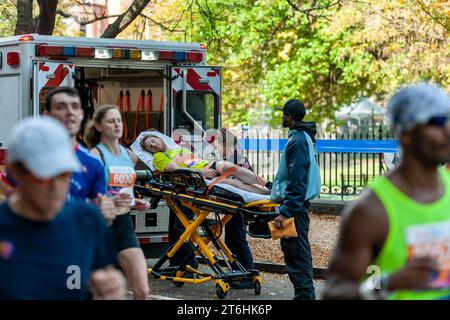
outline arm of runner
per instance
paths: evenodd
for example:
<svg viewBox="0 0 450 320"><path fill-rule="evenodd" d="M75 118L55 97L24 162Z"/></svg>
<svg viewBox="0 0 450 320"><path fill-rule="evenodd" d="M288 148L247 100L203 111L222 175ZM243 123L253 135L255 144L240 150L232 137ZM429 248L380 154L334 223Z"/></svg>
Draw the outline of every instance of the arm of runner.
<svg viewBox="0 0 450 320"><path fill-rule="evenodd" d="M90 288L93 295L93 298L97 300L101 299L106 300L121 300L125 299L126 289L126 282L125 278L122 273L110 265L109 267L102 269L97 270L92 273L90 279Z"/></svg>
<svg viewBox="0 0 450 320"><path fill-rule="evenodd" d="M344 213L340 232L340 236L331 262L329 266L329 274L323 295L323 299L360 299L359 287L361 279L368 274L367 269L377 253L374 249L378 238L383 237L383 232L387 233L387 224L382 231L383 223L379 221L381 215L376 210L384 210L381 204L375 196L365 195L356 203L347 208ZM378 205L374 204L375 201L378 201ZM387 223L387 217L383 221ZM381 239L383 244L385 239Z"/></svg>
<svg viewBox="0 0 450 320"><path fill-rule="evenodd" d="M119 192L111 198L113 201L115 206L118 207L129 207L130 205L130 203L133 199L129 194L125 193Z"/></svg>
<svg viewBox="0 0 450 320"><path fill-rule="evenodd" d="M89 280L89 287L93 295L93 299L124 299L126 292L126 282L124 274L112 266L118 265L117 252L113 240L111 232L111 228L106 225L101 219L100 215L97 211L97 217L96 248L95 258Z"/></svg>
<svg viewBox="0 0 450 320"><path fill-rule="evenodd" d="M110 225L112 224L115 218L117 213L117 209L115 205L113 200L100 193L97 194L97 199L100 210L102 214L106 220L107 224Z"/></svg>
<svg viewBox="0 0 450 320"><path fill-rule="evenodd" d="M149 201L142 199L136 198L135 201L135 208L140 211L144 211L149 209L150 208L150 204Z"/></svg>

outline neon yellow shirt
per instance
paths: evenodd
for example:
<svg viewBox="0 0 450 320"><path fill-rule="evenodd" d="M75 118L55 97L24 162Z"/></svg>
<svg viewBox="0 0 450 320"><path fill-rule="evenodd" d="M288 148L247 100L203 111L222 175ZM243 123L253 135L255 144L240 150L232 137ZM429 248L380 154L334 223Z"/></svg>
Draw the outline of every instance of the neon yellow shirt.
<svg viewBox="0 0 450 320"><path fill-rule="evenodd" d="M393 185L386 177L374 183L370 188L378 197L386 210L389 223L389 229L387 238L380 253L375 259L374 264L380 267L382 273L389 274L393 273L404 267L408 259L415 256L430 255L438 260L440 271L433 278L431 283L432 289L424 290L400 290L392 293L387 299L406 299L410 300L421 299L445 299L450 297L450 278L449 269L450 253L448 249L450 236L450 174L444 169L440 169L439 173L444 187L444 194L437 201L427 204L415 202Z"/></svg>
<svg viewBox="0 0 450 320"><path fill-rule="evenodd" d="M168 150L164 152L158 152L154 154L153 164L156 170L157 170L163 173L169 163L173 161L175 163L180 167L184 168L199 169L203 168L208 165L209 161L200 159L194 154L188 150L184 148L178 148L176 149Z"/></svg>

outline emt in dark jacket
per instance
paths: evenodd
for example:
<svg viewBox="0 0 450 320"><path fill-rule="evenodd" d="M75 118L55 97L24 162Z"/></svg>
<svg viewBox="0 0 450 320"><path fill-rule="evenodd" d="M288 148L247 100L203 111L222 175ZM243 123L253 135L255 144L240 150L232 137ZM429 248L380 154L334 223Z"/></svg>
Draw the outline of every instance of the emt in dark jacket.
<svg viewBox="0 0 450 320"><path fill-rule="evenodd" d="M231 219L225 226L225 244L236 257L237 259L247 270L254 269L254 262L252 253L247 240L247 232L243 217L242 215L238 214ZM217 136L211 143L217 153L217 160L222 160L253 171L248 159L243 155L238 138L228 129L222 128L217 131ZM253 281L250 279L246 279L239 282L231 282L230 286L236 289L254 289Z"/></svg>
<svg viewBox="0 0 450 320"><path fill-rule="evenodd" d="M298 237L282 238L281 245L289 278L294 286L295 294L294 299L315 299L315 293L313 283L313 275L311 250L308 238L309 224L309 200L315 198L320 192L320 177L315 148L316 125L312 122L303 122L306 111L302 102L298 100L288 100L283 108L283 126L290 129L288 142L282 156L279 169L272 188L271 199L280 203L279 210L280 214L274 221L277 228L283 228L283 221L294 216Z"/></svg>

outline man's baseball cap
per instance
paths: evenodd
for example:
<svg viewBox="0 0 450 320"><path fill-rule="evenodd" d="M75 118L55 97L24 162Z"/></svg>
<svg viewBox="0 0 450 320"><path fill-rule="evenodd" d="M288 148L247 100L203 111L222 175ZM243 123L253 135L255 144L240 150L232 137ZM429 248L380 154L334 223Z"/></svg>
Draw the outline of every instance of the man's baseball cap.
<svg viewBox="0 0 450 320"><path fill-rule="evenodd" d="M303 103L299 100L294 99L290 99L284 104L283 108L274 108L277 110L281 111L285 114L291 116L295 118L302 119L304 118L306 114L306 110Z"/></svg>
<svg viewBox="0 0 450 320"><path fill-rule="evenodd" d="M72 142L68 133L64 126L57 121L49 117L28 118L17 124L12 130L9 137L7 145L7 163L22 163L36 178L47 179L57 176L62 173L81 171L81 165L74 152Z"/></svg>
<svg viewBox="0 0 450 320"><path fill-rule="evenodd" d="M420 83L400 89L392 96L388 103L388 113L392 128L397 136L401 133L421 124L426 124L431 118L440 117L450 117L450 94L442 88L434 84Z"/></svg>

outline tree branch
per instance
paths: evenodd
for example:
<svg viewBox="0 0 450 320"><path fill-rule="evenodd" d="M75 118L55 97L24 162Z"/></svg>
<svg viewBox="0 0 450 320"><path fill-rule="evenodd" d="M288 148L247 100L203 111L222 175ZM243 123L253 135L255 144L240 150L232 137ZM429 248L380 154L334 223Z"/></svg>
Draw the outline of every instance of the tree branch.
<svg viewBox="0 0 450 320"><path fill-rule="evenodd" d="M177 30L176 28L180 22L182 18L182 15L180 18L176 23L174 27L172 28L168 27L162 23L157 21L146 15L142 13L139 15L145 19L147 19L150 21L154 24L159 26L162 29L171 32L184 32L187 30Z"/></svg>
<svg viewBox="0 0 450 320"><path fill-rule="evenodd" d="M55 12L58 14L64 17L65 18L73 18L77 23L81 25L85 25L93 23L97 21L99 21L110 18L116 18L121 16L120 14L112 15L107 15L97 16L94 18L90 20L84 20L86 21L80 20L78 16L67 13L59 9Z"/></svg>
<svg viewBox="0 0 450 320"><path fill-rule="evenodd" d="M65 18L69 18L74 17L71 14L67 13L60 9L57 9L56 11L56 15L57 14Z"/></svg>
<svg viewBox="0 0 450 320"><path fill-rule="evenodd" d="M441 36L434 33L426 32L425 32L418 27L413 26L409 27L405 26L406 25L401 25L396 21L392 18L388 17L384 15L380 15L382 19L386 20L395 25L394 27L397 28L401 29L405 31L409 31L413 34L416 34L423 37L423 39L430 39L447 43L449 42L448 38L445 38Z"/></svg>
<svg viewBox="0 0 450 320"><path fill-rule="evenodd" d="M93 23L97 21L100 21L105 19L118 17L122 16L119 14L115 14L117 15L106 15L98 17L96 17L90 20L82 21L84 20L78 21L77 22L81 25L85 25Z"/></svg>
<svg viewBox="0 0 450 320"><path fill-rule="evenodd" d="M293 0L287 0L287 1L291 6L294 10L301 12L307 15L310 15L310 12L329 8L336 5L340 4L343 1L341 0L336 0L334 3L330 3L326 5L320 6L314 6L308 9L301 9L296 5L291 1Z"/></svg>
<svg viewBox="0 0 450 320"><path fill-rule="evenodd" d="M327 16L321 13L316 14L312 12L315 12L320 11L338 5L343 1L341 0L335 0L337 1L333 2L330 0L328 4L324 5L316 5L316 1L313 1L313 2L310 8L300 8L290 0L287 0L287 1L291 7L295 10L304 14L305 14L310 24L313 24L318 18L322 18L331 21Z"/></svg>
<svg viewBox="0 0 450 320"><path fill-rule="evenodd" d="M291 0L287 0L288 3L294 10L299 11L303 11L295 5Z"/></svg>
<svg viewBox="0 0 450 320"><path fill-rule="evenodd" d="M205 0L205 6L204 8L198 0L193 0L197 6L199 11L200 15L207 20L211 28L211 32L213 36L213 38L221 40L220 39L216 26L215 20L219 20L212 16L212 11L209 6L207 0ZM218 44L220 44L220 43L219 41ZM219 49L220 47L220 45L219 45Z"/></svg>
<svg viewBox="0 0 450 320"><path fill-rule="evenodd" d="M114 38L124 30L142 11L145 7L149 4L150 0L134 0L127 10L123 13L111 24L107 28L101 37L104 38Z"/></svg>
<svg viewBox="0 0 450 320"><path fill-rule="evenodd" d="M450 25L447 24L441 21L442 20L435 16L434 16L423 2L424 1L418 0L414 1L421 7L422 11L432 18L432 20L441 26L448 32L450 31Z"/></svg>

